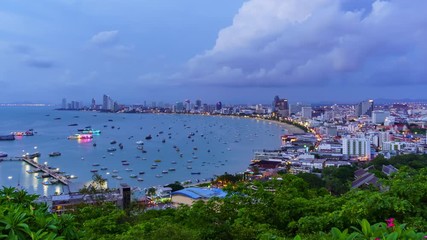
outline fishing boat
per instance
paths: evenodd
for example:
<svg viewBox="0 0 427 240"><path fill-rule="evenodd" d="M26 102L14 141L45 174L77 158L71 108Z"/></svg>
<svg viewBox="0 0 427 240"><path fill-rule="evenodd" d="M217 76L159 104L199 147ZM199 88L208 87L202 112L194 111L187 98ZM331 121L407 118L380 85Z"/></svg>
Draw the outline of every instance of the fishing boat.
<svg viewBox="0 0 427 240"><path fill-rule="evenodd" d="M198 172L191 172L192 175L200 175L202 173Z"/></svg>
<svg viewBox="0 0 427 240"><path fill-rule="evenodd" d="M142 175L146 173L144 171L140 171L139 174Z"/></svg>
<svg viewBox="0 0 427 240"><path fill-rule="evenodd" d="M8 155L8 154L4 152L0 152L0 158L7 157Z"/></svg>
<svg viewBox="0 0 427 240"><path fill-rule="evenodd" d="M137 178L137 181L141 182L144 181L142 178Z"/></svg>
<svg viewBox="0 0 427 240"><path fill-rule="evenodd" d="M144 143L144 142L140 140L135 143L138 145L143 145Z"/></svg>
<svg viewBox="0 0 427 240"><path fill-rule="evenodd" d="M117 150L116 148L109 148L108 147L107 152L113 152Z"/></svg>
<svg viewBox="0 0 427 240"><path fill-rule="evenodd" d="M152 139L151 133L150 135L146 136L145 139L148 140Z"/></svg>
<svg viewBox="0 0 427 240"><path fill-rule="evenodd" d="M132 178L136 178L138 177L134 174L132 174L128 177Z"/></svg>

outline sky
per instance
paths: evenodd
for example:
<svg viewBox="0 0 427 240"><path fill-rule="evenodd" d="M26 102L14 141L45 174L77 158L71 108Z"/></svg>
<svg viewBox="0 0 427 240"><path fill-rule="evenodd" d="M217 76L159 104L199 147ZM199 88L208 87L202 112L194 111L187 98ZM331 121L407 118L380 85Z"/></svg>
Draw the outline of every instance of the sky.
<svg viewBox="0 0 427 240"><path fill-rule="evenodd" d="M0 103L17 102L50 103L60 103L62 99L88 102L93 98L100 102L104 93L120 103L134 104L155 101L172 103L188 99L211 103L218 102L251 104L272 102L275 94L292 102L314 103L323 101L349 103L370 99L386 98L395 99L403 98L424 99L427 86L427 20L425 16L427 1L422 0L173 0L0 0Z"/></svg>

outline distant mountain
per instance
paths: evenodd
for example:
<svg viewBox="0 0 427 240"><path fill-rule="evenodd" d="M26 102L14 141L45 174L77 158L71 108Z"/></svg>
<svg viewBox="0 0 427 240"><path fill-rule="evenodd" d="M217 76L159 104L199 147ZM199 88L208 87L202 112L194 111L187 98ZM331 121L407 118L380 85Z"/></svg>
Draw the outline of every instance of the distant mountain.
<svg viewBox="0 0 427 240"><path fill-rule="evenodd" d="M416 102L420 102L427 103L427 99L412 99L408 98L396 99L390 99L381 98L377 99L374 99L374 103L379 104L389 104L399 102L399 103L408 102L412 102L410 103Z"/></svg>

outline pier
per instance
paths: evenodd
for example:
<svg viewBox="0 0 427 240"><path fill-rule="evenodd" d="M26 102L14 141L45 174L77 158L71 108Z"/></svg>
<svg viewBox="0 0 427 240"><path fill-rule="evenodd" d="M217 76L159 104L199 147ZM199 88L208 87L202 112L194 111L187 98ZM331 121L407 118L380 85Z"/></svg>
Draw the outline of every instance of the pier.
<svg viewBox="0 0 427 240"><path fill-rule="evenodd" d="M35 168L40 169L43 173L48 174L49 174L49 176L57 180L61 183L67 186L70 184L70 180L68 179L64 176L59 173L56 172L49 168L47 165L41 164L35 161L28 157L15 157L13 158L2 158L1 157L0 162L5 161L22 161L30 165Z"/></svg>

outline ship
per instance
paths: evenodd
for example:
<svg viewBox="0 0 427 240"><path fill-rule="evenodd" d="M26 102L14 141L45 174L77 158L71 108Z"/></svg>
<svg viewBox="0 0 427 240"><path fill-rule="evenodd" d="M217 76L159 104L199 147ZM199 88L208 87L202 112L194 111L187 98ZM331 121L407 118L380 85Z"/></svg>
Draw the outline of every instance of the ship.
<svg viewBox="0 0 427 240"><path fill-rule="evenodd" d="M7 157L8 155L8 154L4 152L0 152L0 158Z"/></svg>
<svg viewBox="0 0 427 240"><path fill-rule="evenodd" d="M11 134L12 135L2 135L0 136L0 140L15 140L15 136Z"/></svg>

